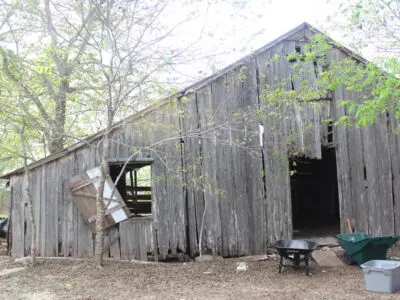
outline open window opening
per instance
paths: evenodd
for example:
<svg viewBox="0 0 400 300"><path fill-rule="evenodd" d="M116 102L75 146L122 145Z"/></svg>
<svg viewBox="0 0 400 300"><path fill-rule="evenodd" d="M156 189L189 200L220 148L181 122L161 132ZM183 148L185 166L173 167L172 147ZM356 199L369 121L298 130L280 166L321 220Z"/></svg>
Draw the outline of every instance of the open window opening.
<svg viewBox="0 0 400 300"><path fill-rule="evenodd" d="M265 146L264 145L264 141L263 137L264 133L264 125L261 123L259 123L259 142L261 147Z"/></svg>
<svg viewBox="0 0 400 300"><path fill-rule="evenodd" d="M146 160L136 160L128 163L120 179L117 184L117 188L122 198L133 217L151 216L152 212L152 203L151 180L151 166L152 160ZM125 161L109 161L110 175L113 182L115 182L122 170L125 163Z"/></svg>
<svg viewBox="0 0 400 300"><path fill-rule="evenodd" d="M331 236L340 233L340 226L339 205L337 175L335 150L331 148L323 148L321 160L296 157L290 158L292 207L293 227L294 236L297 238Z"/></svg>
<svg viewBox="0 0 400 300"><path fill-rule="evenodd" d="M333 122L329 122L328 125L327 135L327 139L328 145L332 145L334 141L333 134L334 134L333 131Z"/></svg>

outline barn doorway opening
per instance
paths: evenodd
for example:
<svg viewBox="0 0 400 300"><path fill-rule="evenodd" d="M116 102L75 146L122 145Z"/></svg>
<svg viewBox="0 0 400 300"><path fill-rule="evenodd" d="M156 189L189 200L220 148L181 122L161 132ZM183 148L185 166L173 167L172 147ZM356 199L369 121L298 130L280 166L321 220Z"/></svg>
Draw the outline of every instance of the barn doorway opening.
<svg viewBox="0 0 400 300"><path fill-rule="evenodd" d="M340 233L339 201L335 151L334 148L322 148L322 160L297 157L290 158L291 184L292 210L293 230L293 234L296 238L307 237L316 237L331 236Z"/></svg>

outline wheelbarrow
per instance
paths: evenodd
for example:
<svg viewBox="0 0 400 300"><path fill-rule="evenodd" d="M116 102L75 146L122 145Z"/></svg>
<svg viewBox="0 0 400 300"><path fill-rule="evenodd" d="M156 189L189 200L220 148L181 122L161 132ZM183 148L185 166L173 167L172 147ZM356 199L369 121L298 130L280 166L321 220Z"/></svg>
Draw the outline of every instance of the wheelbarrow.
<svg viewBox="0 0 400 300"><path fill-rule="evenodd" d="M309 276L309 262L312 252L318 247L318 243L302 240L279 240L274 244L274 248L276 248L280 256L279 273L282 273L284 266L294 267L298 267L302 261L305 263L306 275ZM288 259L286 260L292 261L293 264L284 264L283 259Z"/></svg>
<svg viewBox="0 0 400 300"><path fill-rule="evenodd" d="M340 234L336 236L338 240L340 245L345 251L344 262L347 264L351 264L355 263L359 266L364 263L371 260L385 260L387 253L388 249L394 245L400 238L400 236L392 236L388 235L382 236L373 236L363 233L352 233L348 234Z"/></svg>

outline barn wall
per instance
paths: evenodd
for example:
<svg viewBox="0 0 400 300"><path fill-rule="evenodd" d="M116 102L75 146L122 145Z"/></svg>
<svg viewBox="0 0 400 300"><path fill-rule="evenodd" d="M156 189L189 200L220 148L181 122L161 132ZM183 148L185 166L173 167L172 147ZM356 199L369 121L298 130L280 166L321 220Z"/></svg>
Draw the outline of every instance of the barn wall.
<svg viewBox="0 0 400 300"><path fill-rule="evenodd" d="M295 51L295 46L302 43L290 41L284 41L252 58L185 98L183 102L185 114L183 126L186 169L192 171L187 174L189 205L190 250L197 253L204 206L208 204L204 219L202 243L203 247L224 255L241 255L264 252L266 245L274 242L278 239L292 237L290 182L288 155L302 156L314 159L322 159L321 146L329 146L327 138L328 126L325 121L331 118L335 121L349 112L338 103L342 99L359 99L359 94L349 92L340 87L330 96L332 100L320 100L317 105L283 105L276 110L277 116L264 111L264 116L260 121L264 126L264 147L259 147L258 136L250 133L258 132L258 121L247 118L245 127L231 118L239 111L242 116L246 110L263 103L263 91L265 84L274 87L284 78L289 79L287 89L298 89L301 81L307 80L311 86L318 89L316 81L322 66L310 67L317 72L304 71L301 80L293 79L286 55ZM340 203L341 231L347 232L347 217L351 221L355 230L375 234L398 234L400 221L398 212L400 193L399 135L394 132L399 123L391 114L380 119L376 125L364 128L343 125L335 127L334 137L337 161L339 198ZM193 179L199 177L205 178L210 183L214 194L204 187L205 193L195 188L202 184ZM328 61L343 59L347 55L335 48L329 54ZM193 157L204 157L199 163ZM282 59L272 59L277 53ZM235 140L243 143L229 143ZM248 133L248 137L239 136ZM263 182L261 173L265 174Z"/></svg>
<svg viewBox="0 0 400 300"><path fill-rule="evenodd" d="M181 158L179 132L179 118L175 116L176 107L173 103L169 105L165 105L158 111L138 119L133 122L129 121L123 127L112 132L109 155L110 158L127 157L131 154L131 147L151 147L151 152L146 152L138 155L151 155L154 159L152 171L153 214L152 218L129 220L107 230L105 240L105 246L110 245L106 255L123 259L132 258L144 258L146 252L152 252L154 248L154 237L156 237L161 257L166 256L168 252L186 251L186 241L183 187L181 172ZM94 236L77 209L65 181L70 178L98 165L99 161L94 144L83 146L63 157L49 162L31 170L29 180L37 225L37 232L38 242L36 247L40 256L60 256L89 257L93 256ZM30 229L28 211L23 200L23 175L11 176L11 183L13 196L12 219L12 251L12 256L21 256L28 255L30 250Z"/></svg>
<svg viewBox="0 0 400 300"><path fill-rule="evenodd" d="M396 130L400 129L398 119L391 112L378 118L376 125L359 128L355 126L336 126L334 136L338 177L341 224L341 232L348 232L347 219L351 221L354 230L374 234L399 234L400 230L399 208L400 186L399 142L400 136ZM327 101L320 101L318 106L294 106L282 105L279 116L275 118L267 114L264 124L264 141L272 141L273 147L267 145L263 147L266 178L265 183L267 192L266 211L268 242L287 236L291 236L291 225L290 190L288 171L287 153L321 159L321 146L326 146L327 126L323 123L318 127L319 122L332 117L334 121L349 114L346 107L339 105L341 99L361 99L359 93L346 91L342 86L333 92L331 104ZM286 60L270 60L276 52L282 57L294 50L294 42L285 41L257 56L259 74L264 73L258 80L274 87L281 78L292 78ZM328 55L328 63L349 57L341 50L333 48ZM302 80L308 80L310 85L318 88L315 84L320 66L312 67L317 72L304 72ZM286 89L296 88L296 81L292 80L292 87ZM275 174L285 174L280 177ZM282 154L277 156L274 152Z"/></svg>
<svg viewBox="0 0 400 300"><path fill-rule="evenodd" d="M261 175L262 165L261 148L259 144L258 122L245 122L240 116L234 114L247 107L257 106L258 100L255 60L251 60L248 64L239 67L198 90L195 94L189 95L183 103L185 111L183 121L184 158L188 185L187 189L190 241L190 253L197 253L200 235L202 231L202 247L210 250L214 253L227 256L262 252L266 248L263 239L265 226L263 214L264 188Z"/></svg>
<svg viewBox="0 0 400 300"><path fill-rule="evenodd" d="M399 217L398 211L399 205L399 162L399 156L398 147L399 135L395 133L397 119L389 114L380 118L376 125L361 128L338 126L335 131L337 141L336 152L338 176L341 220L341 229L344 233L348 231L346 220L349 219L356 231L366 232L372 234L398 234L400 229L398 225ZM352 95L340 89L333 94L336 105L340 99L349 99ZM348 114L345 108L336 108L337 118Z"/></svg>
<svg viewBox="0 0 400 300"><path fill-rule="evenodd" d="M144 226L127 225L128 221L109 229L104 244L112 243L108 254L113 257L143 257L143 248L153 251L156 244L162 258L178 251L189 252L192 256L199 252L198 246L201 235L203 248L224 256L241 255L265 252L266 246L280 238L291 237L291 208L286 136L291 135L290 148L298 154L319 159L324 126L320 125L324 109L297 106L283 107L282 115L288 113L291 118L274 118L265 110L263 118L254 118L263 101L262 95L265 84L273 85L280 76L286 78L290 76L290 68L284 56L294 51L295 42L283 42L229 71L210 83L179 99L179 106L172 102L135 121L127 120L124 126L112 133L109 157L128 157L132 147L148 147L150 152L144 152L155 159L152 169L153 185L153 217L151 229L147 219ZM46 256L70 256L87 257L93 255L93 235L77 209L63 181L98 164L95 147L85 146L65 156L32 170L35 210L38 220L39 254ZM30 243L17 241L13 246L15 254L28 253ZM142 246L133 246L140 234L150 236ZM260 145L259 122L264 124L264 147ZM281 59L270 63L275 54L281 55Z"/></svg>
<svg viewBox="0 0 400 300"><path fill-rule="evenodd" d="M152 252L157 248L161 257L181 251L194 255L199 252L200 239L202 248L216 254L229 256L264 253L267 246L278 239L292 237L292 226L289 164L288 155L302 156L321 160L321 146L327 146L327 124L323 121L331 117L337 119L347 114L346 108L337 105L340 99L357 99L358 95L349 93L340 88L332 93L332 100L319 101L318 106L305 103L266 107L264 94L266 85L274 87L284 78L288 79L286 89L299 89L300 81L293 76L286 55L295 51L295 40L302 38L305 33L300 31L288 39L248 59L209 83L196 87L194 91L153 111L135 119L127 119L124 125L112 132L109 158L128 157L132 152L132 147L144 149L140 155L153 157L152 174L153 215L151 219L128 220L107 230L105 241L108 256L123 259L146 259L145 253ZM350 218L356 230L377 234L400 234L400 136L393 133L400 123L389 113L377 125L364 128L337 126L334 133L337 164L341 223L341 231L346 232L346 220ZM86 145L58 159L34 168L29 175L37 223L38 249L40 255L86 257L93 256L93 235L77 209L64 180L99 165L95 147ZM22 198L22 176L14 174L11 178L12 194L12 256L22 256L29 254L30 240L28 214ZM301 76L316 88L317 72L305 72ZM346 57L340 50L333 50L327 59L333 61ZM260 145L260 124L264 125L263 146ZM281 59L275 59L277 53Z"/></svg>
<svg viewBox="0 0 400 300"><path fill-rule="evenodd" d="M335 143L339 189L341 224L341 232L348 232L347 221L348 218L356 231L379 235L400 233L399 220L399 198L400 194L399 185L400 180L399 147L400 136L396 131L399 127L399 121L393 114L389 113L380 117L375 125L359 128L355 126L335 126ZM342 86L333 92L332 108L333 116L336 120L343 116L349 116L347 108L339 105L341 99L360 99L360 95L355 92L346 91ZM337 49L332 49L328 57L329 61L337 61L346 57L344 53Z"/></svg>
<svg viewBox="0 0 400 300"><path fill-rule="evenodd" d="M189 207L188 211L191 253L199 252L198 243L202 232L202 247L223 255L245 255L265 252L266 246L281 238L287 238L292 236L290 184L288 154L321 159L321 146L327 146L327 124L322 122L330 117L331 105L329 101L320 101L319 106L309 105L285 105L280 108L278 115L271 114L266 105L263 93L266 84L272 86L276 85L278 80L284 78L290 80L287 88L292 89L290 67L285 55L295 51L295 42L285 41L248 60L195 92L181 99L184 110L182 125L184 145L184 156ZM259 123L264 124L263 147L261 147L259 139ZM316 76L314 72L302 74L314 85ZM261 108L262 116L256 117ZM203 214L207 204L203 225ZM273 59L278 54L281 58ZM298 88L295 81L294 88Z"/></svg>

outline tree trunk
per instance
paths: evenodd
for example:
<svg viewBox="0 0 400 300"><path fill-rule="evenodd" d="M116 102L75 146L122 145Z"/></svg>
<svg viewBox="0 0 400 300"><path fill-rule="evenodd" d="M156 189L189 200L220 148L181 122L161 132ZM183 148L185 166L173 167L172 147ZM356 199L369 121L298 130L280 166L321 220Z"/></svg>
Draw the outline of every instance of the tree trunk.
<svg viewBox="0 0 400 300"><path fill-rule="evenodd" d="M55 96L54 101L56 105L55 118L51 125L51 136L50 134L48 145L50 153L54 153L58 151L63 149L65 140L64 138L65 130L66 112L67 92L69 88L69 80L62 80L60 84L58 92Z"/></svg>
<svg viewBox="0 0 400 300"><path fill-rule="evenodd" d="M101 267L103 263L103 259L104 237L104 220L105 208L103 199L103 195L105 180L101 178L99 189L97 190L96 201L96 209L97 213L96 224L96 232L95 245L94 264L99 267Z"/></svg>
<svg viewBox="0 0 400 300"><path fill-rule="evenodd" d="M109 146L108 133L103 136L102 144L99 150L101 165L100 167L101 171L100 182L99 186L97 190L96 201L96 209L97 213L96 224L96 240L95 245L94 264L99 267L102 267L103 261L104 239L104 223L105 211L104 194L104 189L106 178L109 172L108 171L107 155Z"/></svg>

